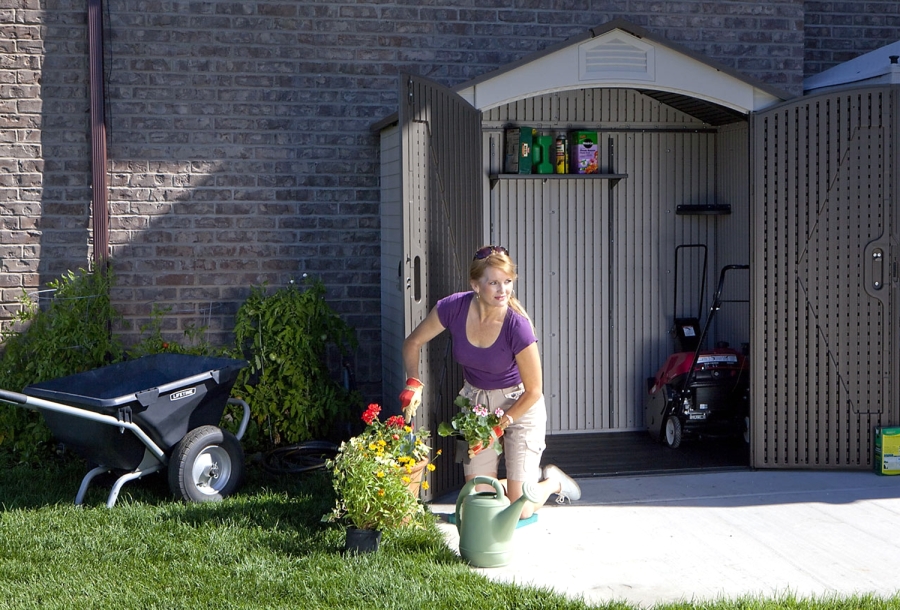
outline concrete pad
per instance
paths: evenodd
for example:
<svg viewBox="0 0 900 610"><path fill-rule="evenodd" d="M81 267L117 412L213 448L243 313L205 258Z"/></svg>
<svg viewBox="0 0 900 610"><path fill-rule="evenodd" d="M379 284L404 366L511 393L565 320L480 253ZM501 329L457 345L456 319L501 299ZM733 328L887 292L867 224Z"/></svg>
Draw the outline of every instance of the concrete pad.
<svg viewBox="0 0 900 610"><path fill-rule="evenodd" d="M748 471L578 479L583 491L582 501L560 507L551 502L540 510L538 522L517 529L513 538L513 561L505 567L473 569L492 579L548 587L574 598L583 597L588 603L624 602L643 607L672 602L791 594L799 598L845 596L870 593L885 597L900 594L900 478L862 472L782 471ZM455 493L431 505L432 512L446 515L455 511ZM458 549L457 526L442 522L441 528L451 549Z"/></svg>

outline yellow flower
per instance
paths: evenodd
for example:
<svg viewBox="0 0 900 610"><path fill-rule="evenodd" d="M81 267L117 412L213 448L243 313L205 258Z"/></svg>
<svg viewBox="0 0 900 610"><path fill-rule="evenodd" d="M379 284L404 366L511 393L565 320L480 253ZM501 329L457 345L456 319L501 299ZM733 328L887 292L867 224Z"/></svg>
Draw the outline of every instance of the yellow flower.
<svg viewBox="0 0 900 610"><path fill-rule="evenodd" d="M411 480L412 479L408 476L404 476L403 475L402 480L405 484L409 484Z"/></svg>
<svg viewBox="0 0 900 610"><path fill-rule="evenodd" d="M421 484L421 486L423 490L427 490L429 489L429 485L427 481L423 481Z"/></svg>
<svg viewBox="0 0 900 610"><path fill-rule="evenodd" d="M386 476L385 475L384 471L379 471L375 474L378 478L382 478Z"/></svg>
<svg viewBox="0 0 900 610"><path fill-rule="evenodd" d="M433 463L429 463L427 466L428 471L432 471L433 472L436 468L436 467Z"/></svg>
<svg viewBox="0 0 900 610"><path fill-rule="evenodd" d="M379 496L383 496L385 495L385 491L383 489L379 489L377 493L378 493Z"/></svg>

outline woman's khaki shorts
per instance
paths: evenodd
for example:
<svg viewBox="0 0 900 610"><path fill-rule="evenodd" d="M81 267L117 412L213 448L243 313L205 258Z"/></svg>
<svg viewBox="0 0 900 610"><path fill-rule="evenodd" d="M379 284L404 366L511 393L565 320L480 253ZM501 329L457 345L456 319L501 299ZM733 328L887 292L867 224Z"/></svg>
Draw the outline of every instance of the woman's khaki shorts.
<svg viewBox="0 0 900 610"><path fill-rule="evenodd" d="M540 463L545 446L545 439L547 416L543 396L525 415L517 419L511 426L507 427L501 439L505 461L507 479L524 482L538 482L541 476ZM481 404L492 410L498 408L506 410L513 405L523 391L522 385L496 390L481 390L466 382L459 395L466 397L474 404ZM467 477L476 475L497 476L500 456L492 449L483 450L473 458L469 459L466 444L463 440L457 447L457 460L461 454L464 472Z"/></svg>

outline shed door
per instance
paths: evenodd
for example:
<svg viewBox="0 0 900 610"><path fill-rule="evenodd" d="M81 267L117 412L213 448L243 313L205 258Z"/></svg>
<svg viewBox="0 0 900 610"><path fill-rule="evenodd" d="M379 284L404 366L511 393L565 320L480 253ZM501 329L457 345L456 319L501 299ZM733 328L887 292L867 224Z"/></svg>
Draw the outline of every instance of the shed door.
<svg viewBox="0 0 900 610"><path fill-rule="evenodd" d="M401 79L399 114L401 145L403 220L403 264L405 283L405 334L409 333L427 314L439 298L454 292L468 289L467 279L469 263L485 232L482 226L481 113L451 90L422 78L404 75ZM415 423L431 429L434 449L443 449L447 466L436 470L433 476L430 493L436 495L462 484L461 472L450 466L452 454L448 440L436 436L437 424L453 417L453 400L462 384L462 372L452 361L449 333L443 333L423 350L420 373L426 392Z"/></svg>
<svg viewBox="0 0 900 610"><path fill-rule="evenodd" d="M895 93L887 88L827 93L784 105L756 116L753 125L753 311L752 463L758 468L794 467L863 469L872 467L874 426L897 423L895 311L897 291L896 192Z"/></svg>

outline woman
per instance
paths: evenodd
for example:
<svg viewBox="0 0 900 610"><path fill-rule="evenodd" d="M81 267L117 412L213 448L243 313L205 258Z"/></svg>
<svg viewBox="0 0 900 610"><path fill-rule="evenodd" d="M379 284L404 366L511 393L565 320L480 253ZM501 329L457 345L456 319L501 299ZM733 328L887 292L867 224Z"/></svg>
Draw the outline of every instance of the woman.
<svg viewBox="0 0 900 610"><path fill-rule="evenodd" d="M513 284L517 276L515 266L505 247L485 246L476 252L469 269L470 292L455 293L438 301L437 305L403 342L402 355L408 381L400 400L408 420L420 402L423 387L418 378L420 353L423 346L446 329L450 330L453 341L453 356L463 369L465 383L460 393L473 403L504 410L501 425L507 477L506 488L508 499L513 503L522 496L522 486L527 481L538 482L540 502L525 502L520 518L527 519L553 494L557 494L557 503L578 500L581 494L578 484L555 466L549 465L540 471L540 459L545 447L546 409L542 391L542 371L536 336L530 318L514 295ZM497 478L499 457L495 451L483 451L463 459L466 482L479 475Z"/></svg>

